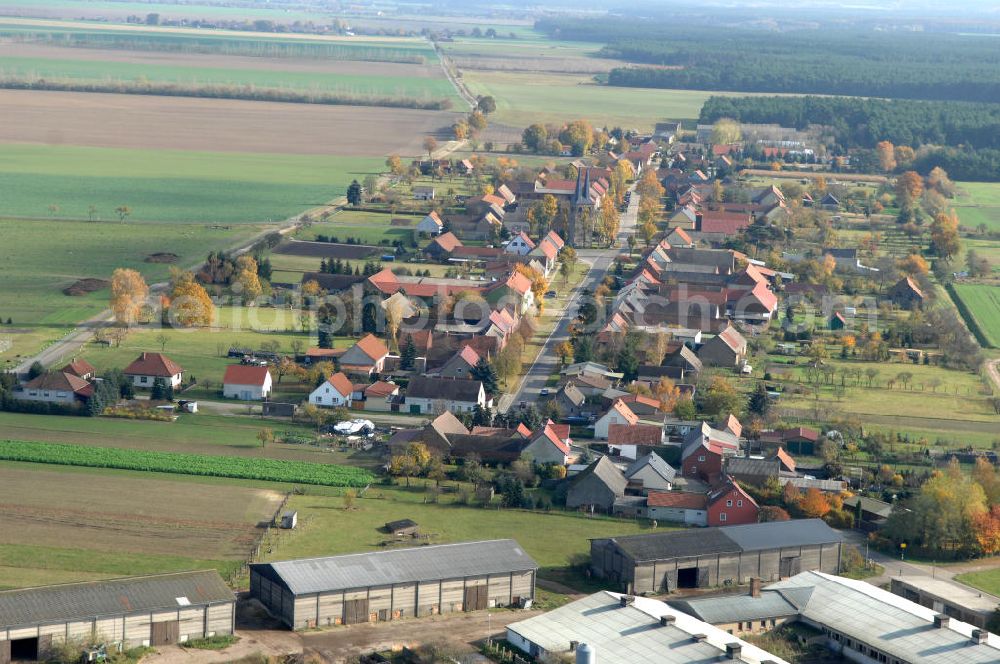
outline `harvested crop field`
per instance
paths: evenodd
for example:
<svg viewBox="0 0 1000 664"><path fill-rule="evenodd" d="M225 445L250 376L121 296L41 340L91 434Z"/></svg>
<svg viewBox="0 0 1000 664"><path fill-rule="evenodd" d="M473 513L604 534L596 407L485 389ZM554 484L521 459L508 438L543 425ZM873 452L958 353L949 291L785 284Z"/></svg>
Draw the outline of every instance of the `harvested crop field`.
<svg viewBox="0 0 1000 664"><path fill-rule="evenodd" d="M100 291L109 287L111 282L103 279L88 278L78 280L63 290L63 293L68 296L81 296L86 294Z"/></svg>
<svg viewBox="0 0 1000 664"><path fill-rule="evenodd" d="M355 245L289 240L271 251L277 254L322 258L335 258L355 260L362 260L373 255L379 251L378 247L362 245Z"/></svg>
<svg viewBox="0 0 1000 664"><path fill-rule="evenodd" d="M0 466L0 532L6 534L0 544L0 586L25 585L18 580L22 577L49 582L91 578L95 575L121 575L145 572L142 566L161 564L167 568L190 569L209 566L223 569L246 556L255 537L258 523L270 519L283 498L277 491L156 479L139 479L112 473L79 472L43 469L21 464Z"/></svg>
<svg viewBox="0 0 1000 664"><path fill-rule="evenodd" d="M415 64L310 58L260 57L190 53L167 53L155 51L131 51L118 49L79 48L57 46L46 44L14 42L0 42L0 58L26 58L44 60L72 60L76 62L96 62L165 67L203 67L217 69L251 70L306 73L423 78L443 78L441 67L436 61L423 64ZM1 69L8 70L6 63Z"/></svg>
<svg viewBox="0 0 1000 664"><path fill-rule="evenodd" d="M100 147L351 156L423 153L422 140L428 134L446 138L456 115L448 112L349 106L328 106L251 101L69 92L0 90L0 143L9 142Z"/></svg>

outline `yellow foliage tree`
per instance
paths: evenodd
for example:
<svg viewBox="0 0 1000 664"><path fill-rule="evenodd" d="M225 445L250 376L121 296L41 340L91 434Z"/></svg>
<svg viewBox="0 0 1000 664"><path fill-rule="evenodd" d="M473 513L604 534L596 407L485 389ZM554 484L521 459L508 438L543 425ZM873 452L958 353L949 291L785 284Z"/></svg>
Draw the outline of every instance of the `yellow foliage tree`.
<svg viewBox="0 0 1000 664"><path fill-rule="evenodd" d="M110 306L116 322L128 326L137 322L143 305L148 295L149 289L141 274L134 270L118 268L112 274Z"/></svg>
<svg viewBox="0 0 1000 664"><path fill-rule="evenodd" d="M246 255L242 255L236 259L236 275L234 279L234 283L239 285L242 298L244 303L250 303L263 293L263 289L258 274L258 266L256 260L250 256Z"/></svg>
<svg viewBox="0 0 1000 664"><path fill-rule="evenodd" d="M203 287L195 281L194 275L188 271L180 271L173 271L169 296L169 307L170 319L177 324L187 327L207 327L213 323L215 316L215 307L210 297Z"/></svg>

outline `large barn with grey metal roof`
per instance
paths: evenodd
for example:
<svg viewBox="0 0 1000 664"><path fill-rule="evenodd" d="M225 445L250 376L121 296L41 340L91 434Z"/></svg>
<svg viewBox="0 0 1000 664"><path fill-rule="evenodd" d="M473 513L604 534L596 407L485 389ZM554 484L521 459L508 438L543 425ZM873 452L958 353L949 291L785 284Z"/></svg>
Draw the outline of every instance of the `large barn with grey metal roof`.
<svg viewBox="0 0 1000 664"><path fill-rule="evenodd" d="M272 614L295 630L320 626L374 622L460 611L478 610L498 606L519 606L534 598L536 563L513 539L428 546L318 558L255 564L250 567L250 595L264 604Z"/></svg>
<svg viewBox="0 0 1000 664"><path fill-rule="evenodd" d="M233 633L235 625L235 595L215 570L209 570L56 585L0 592L0 664L6 664L13 660L44 660L51 647L69 640L120 643L126 648L172 644L209 636Z"/></svg>
<svg viewBox="0 0 1000 664"><path fill-rule="evenodd" d="M619 582L625 590L635 593L654 593L671 592L679 588L696 588L720 586L727 582L746 583L752 578L774 581L797 574L802 571L815 570L835 574L839 572L843 537L819 518L691 530L674 530L657 533L591 540L591 569L597 576Z"/></svg>

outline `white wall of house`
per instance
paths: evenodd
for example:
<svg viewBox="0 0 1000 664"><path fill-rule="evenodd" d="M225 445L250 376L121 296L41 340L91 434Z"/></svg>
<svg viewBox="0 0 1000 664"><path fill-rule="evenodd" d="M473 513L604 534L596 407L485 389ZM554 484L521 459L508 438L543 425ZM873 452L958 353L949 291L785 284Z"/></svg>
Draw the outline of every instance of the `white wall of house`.
<svg viewBox="0 0 1000 664"><path fill-rule="evenodd" d="M420 414L436 414L439 407L454 413L472 412L477 404L473 402L423 398L407 397L403 411L407 413Z"/></svg>
<svg viewBox="0 0 1000 664"><path fill-rule="evenodd" d="M135 387L146 389L150 389L152 388L157 377L155 376L131 375ZM168 383L175 389L181 385L182 379L182 373L179 373L172 376L168 379L164 376L164 381Z"/></svg>
<svg viewBox="0 0 1000 664"><path fill-rule="evenodd" d="M436 235L440 234L442 227L437 224L430 216L426 216L418 223L417 228L418 232L423 232L432 235Z"/></svg>
<svg viewBox="0 0 1000 664"><path fill-rule="evenodd" d="M76 400L74 392L70 391L47 390L37 389L23 389L25 390L13 392L13 396L16 400L55 403L66 405L72 405Z"/></svg>
<svg viewBox="0 0 1000 664"><path fill-rule="evenodd" d="M612 409L595 422L595 438L601 440L608 440L608 435L610 424L631 424L622 416L616 410Z"/></svg>
<svg viewBox="0 0 1000 664"><path fill-rule="evenodd" d="M326 380L309 395L309 403L317 406L334 407L338 407L342 406L349 407L351 403L351 394L343 395L336 388Z"/></svg>
<svg viewBox="0 0 1000 664"><path fill-rule="evenodd" d="M647 510L647 518L659 521L667 521L679 523L683 523L688 525L703 526L707 526L707 511L682 508L664 507L649 507Z"/></svg>
<svg viewBox="0 0 1000 664"><path fill-rule="evenodd" d="M532 248L526 243L524 241L522 237L518 236L510 241L505 248L506 253L515 255L524 256L531 252Z"/></svg>
<svg viewBox="0 0 1000 664"><path fill-rule="evenodd" d="M672 490L672 484L658 473L653 470L649 465L645 465L629 478L633 482L641 481L644 489L651 490L669 491Z"/></svg>
<svg viewBox="0 0 1000 664"><path fill-rule="evenodd" d="M271 394L272 388L272 381L269 374L266 374L263 385L224 384L223 391L224 397L249 401L254 400L262 400Z"/></svg>

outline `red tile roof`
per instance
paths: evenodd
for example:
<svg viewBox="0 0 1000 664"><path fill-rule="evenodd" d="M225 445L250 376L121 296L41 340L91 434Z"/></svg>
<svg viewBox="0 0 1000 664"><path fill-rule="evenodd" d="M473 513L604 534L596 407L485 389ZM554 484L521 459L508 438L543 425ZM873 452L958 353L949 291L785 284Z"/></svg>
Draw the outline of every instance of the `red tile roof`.
<svg viewBox="0 0 1000 664"><path fill-rule="evenodd" d="M536 245L534 241L532 241L525 231L521 231L514 239L520 238L525 245L530 249L534 249Z"/></svg>
<svg viewBox="0 0 1000 664"><path fill-rule="evenodd" d="M704 494L689 492L662 492L650 491L647 495L647 507L669 507L681 509L700 510L705 510L707 507L707 496Z"/></svg>
<svg viewBox="0 0 1000 664"><path fill-rule="evenodd" d="M569 454L570 450L569 445L556 434L553 430L551 424L547 424L535 435L535 439L543 437L553 444L564 455Z"/></svg>
<svg viewBox="0 0 1000 664"><path fill-rule="evenodd" d="M571 428L569 424L557 424L550 421L547 423L561 440L566 440L570 439L570 432Z"/></svg>
<svg viewBox="0 0 1000 664"><path fill-rule="evenodd" d="M170 377L183 372L183 369L176 363L161 353L150 353L144 352L123 370L126 375L140 375L160 377Z"/></svg>
<svg viewBox="0 0 1000 664"><path fill-rule="evenodd" d="M681 228L677 227L678 228L674 228L672 232L668 234L668 238L675 236L679 237L685 244L693 244L693 241L687 233Z"/></svg>
<svg viewBox="0 0 1000 664"><path fill-rule="evenodd" d="M384 342L370 333L356 342L355 346L363 352L375 362L385 357L389 352Z"/></svg>
<svg viewBox="0 0 1000 664"><path fill-rule="evenodd" d="M90 397L93 393L93 386L82 378L71 373L59 371L60 372L48 372L40 375L23 385L24 389L72 392L80 397Z"/></svg>
<svg viewBox="0 0 1000 664"><path fill-rule="evenodd" d="M531 437L531 431L523 422L518 425L516 430L519 434L526 438Z"/></svg>
<svg viewBox="0 0 1000 664"><path fill-rule="evenodd" d="M745 347L746 341L735 327L730 325L720 332L719 331L718 337L731 349L736 352L738 352Z"/></svg>
<svg viewBox="0 0 1000 664"><path fill-rule="evenodd" d="M269 375L269 370L266 366L243 365L230 365L226 367L223 383L230 385L247 385L264 386L266 377Z"/></svg>
<svg viewBox="0 0 1000 664"><path fill-rule="evenodd" d="M776 452L775 456L786 469L791 472L795 472L796 464L793 458L781 447L779 447Z"/></svg>
<svg viewBox="0 0 1000 664"><path fill-rule="evenodd" d="M698 231L705 233L716 233L733 235L750 225L750 219L749 215L741 213L732 213L706 210L702 212L702 219Z"/></svg>
<svg viewBox="0 0 1000 664"><path fill-rule="evenodd" d="M467 345L462 348L457 354L471 367L474 367L481 359L479 355L472 347Z"/></svg>
<svg viewBox="0 0 1000 664"><path fill-rule="evenodd" d="M332 386L333 386L342 397L349 397L353 391L353 384L347 376L341 372L337 372L329 377L326 381Z"/></svg>
<svg viewBox="0 0 1000 664"><path fill-rule="evenodd" d="M659 409L661 405L660 401L656 399L642 395L635 394L631 394L627 396L620 397L620 400L627 404L634 403L642 404L655 409Z"/></svg>
<svg viewBox="0 0 1000 664"><path fill-rule="evenodd" d="M399 390L399 386L393 383L382 381L378 381L368 386L364 389L365 398L380 397L384 397L389 396L395 393Z"/></svg>
<svg viewBox="0 0 1000 664"><path fill-rule="evenodd" d="M97 371L90 363L85 360L80 360L74 359L73 361L64 366L61 370L62 372L71 374L81 378L86 375L91 375Z"/></svg>
<svg viewBox="0 0 1000 664"><path fill-rule="evenodd" d="M441 247L445 251L450 253L457 247L463 246L460 240L450 231L436 237L433 242Z"/></svg>
<svg viewBox="0 0 1000 664"><path fill-rule="evenodd" d="M306 357L311 358L330 358L342 355L345 349L309 348L306 352Z"/></svg>
<svg viewBox="0 0 1000 664"><path fill-rule="evenodd" d="M639 418L621 399L618 399L612 404L611 409L616 411L628 422L632 425L634 425L638 422ZM580 376L579 378L585 378L585 376Z"/></svg>
<svg viewBox="0 0 1000 664"><path fill-rule="evenodd" d="M565 246L565 242L558 233L554 231L550 231L546 236L546 238L553 242L560 250Z"/></svg>
<svg viewBox="0 0 1000 664"><path fill-rule="evenodd" d="M506 280L505 285L522 295L528 292L531 288L531 280L522 273L516 271Z"/></svg>
<svg viewBox="0 0 1000 664"><path fill-rule="evenodd" d="M634 424L611 424L609 428L608 439L609 444L618 445L660 445L662 441L662 427L654 425Z"/></svg>

